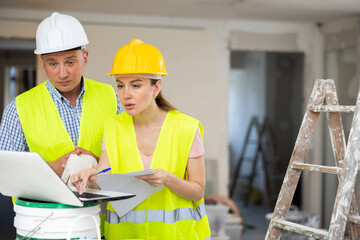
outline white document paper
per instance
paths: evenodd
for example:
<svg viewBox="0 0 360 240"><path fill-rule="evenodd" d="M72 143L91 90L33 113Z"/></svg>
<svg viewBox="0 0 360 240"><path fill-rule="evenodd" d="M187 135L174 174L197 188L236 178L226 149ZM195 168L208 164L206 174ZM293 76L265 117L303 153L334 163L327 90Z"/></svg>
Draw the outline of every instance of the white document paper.
<svg viewBox="0 0 360 240"><path fill-rule="evenodd" d="M151 186L143 180L134 178L137 176L154 174L154 169L148 169L142 171L125 173L119 174L108 174L100 175L97 181L97 183L103 191L104 190L131 193L136 194L136 196L128 199L110 202L119 217L121 217L130 211L139 204L145 200L150 196L155 193L165 188L162 184L156 187Z"/></svg>

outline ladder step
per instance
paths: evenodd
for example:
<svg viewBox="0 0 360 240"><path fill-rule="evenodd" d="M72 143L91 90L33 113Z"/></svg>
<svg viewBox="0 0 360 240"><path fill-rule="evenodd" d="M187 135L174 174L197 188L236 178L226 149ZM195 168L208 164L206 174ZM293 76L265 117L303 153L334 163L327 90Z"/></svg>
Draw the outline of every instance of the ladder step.
<svg viewBox="0 0 360 240"><path fill-rule="evenodd" d="M349 217L348 221L349 221L356 224L360 224L360 216L356 215L358 216L354 215L349 215Z"/></svg>
<svg viewBox="0 0 360 240"><path fill-rule="evenodd" d="M305 170L315 172L325 173L334 174L340 174L342 171L342 169L338 167L327 166L311 164L305 163L293 162L291 166L294 169Z"/></svg>
<svg viewBox="0 0 360 240"><path fill-rule="evenodd" d="M350 113L355 112L356 106L352 105L312 105L308 107L309 110L315 112L345 112Z"/></svg>
<svg viewBox="0 0 360 240"><path fill-rule="evenodd" d="M299 224L283 220L272 220L272 224L276 227L293 232L294 232L311 237L314 237L318 239L327 239L328 232L323 230L314 228Z"/></svg>

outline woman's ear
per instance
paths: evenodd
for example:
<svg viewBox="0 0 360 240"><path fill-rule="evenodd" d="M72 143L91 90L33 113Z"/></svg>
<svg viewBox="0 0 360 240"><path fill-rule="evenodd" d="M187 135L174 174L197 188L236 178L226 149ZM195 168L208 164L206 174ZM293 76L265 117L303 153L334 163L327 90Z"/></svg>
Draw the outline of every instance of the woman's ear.
<svg viewBox="0 0 360 240"><path fill-rule="evenodd" d="M157 97L161 90L162 85L162 81L160 80L158 80L155 85L154 88L153 96L155 100L156 96Z"/></svg>

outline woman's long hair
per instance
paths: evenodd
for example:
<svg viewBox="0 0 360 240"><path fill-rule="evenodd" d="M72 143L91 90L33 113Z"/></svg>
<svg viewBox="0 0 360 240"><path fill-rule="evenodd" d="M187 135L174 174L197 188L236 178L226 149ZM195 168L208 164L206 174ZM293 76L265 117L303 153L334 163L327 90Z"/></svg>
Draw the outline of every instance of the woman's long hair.
<svg viewBox="0 0 360 240"><path fill-rule="evenodd" d="M163 110L165 111L178 110L172 105L162 96L161 92L161 90L155 100L158 107ZM151 85L154 86L158 80L159 79L151 79Z"/></svg>

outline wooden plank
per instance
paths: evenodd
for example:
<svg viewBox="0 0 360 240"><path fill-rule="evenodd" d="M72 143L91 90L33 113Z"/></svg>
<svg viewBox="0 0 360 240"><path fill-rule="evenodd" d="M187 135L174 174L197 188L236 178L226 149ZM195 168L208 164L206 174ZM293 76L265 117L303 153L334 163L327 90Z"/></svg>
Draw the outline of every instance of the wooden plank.
<svg viewBox="0 0 360 240"><path fill-rule="evenodd" d="M342 169L338 167L328 166L318 165L306 163L303 163L293 162L291 166L292 168L300 170L304 170L308 171L324 173L335 174L340 174L342 171Z"/></svg>
<svg viewBox="0 0 360 240"><path fill-rule="evenodd" d="M357 18L357 63L359 64L356 64L356 82L360 82L360 35L360 16L358 13ZM355 224L351 222L349 222L349 234L350 240L358 240L360 237L360 229L359 224ZM353 196L352 202L352 206L350 210L350 214L348 215L352 216L357 215L359 218L359 213L357 207L356 199L355 198L355 193Z"/></svg>
<svg viewBox="0 0 360 240"><path fill-rule="evenodd" d="M360 216L358 215L349 215L349 221L356 224L360 224Z"/></svg>
<svg viewBox="0 0 360 240"><path fill-rule="evenodd" d="M348 224L349 234L350 240L358 240L360 236L360 218L356 201L355 194L353 194L350 211L348 219Z"/></svg>
<svg viewBox="0 0 360 240"><path fill-rule="evenodd" d="M357 106L351 105L311 105L313 106L309 106L309 110L315 112L339 112L352 113L355 111L356 107Z"/></svg>
<svg viewBox="0 0 360 240"><path fill-rule="evenodd" d="M233 174L232 184L230 190L230 198L233 198L234 196L237 185L237 181L241 172L242 166L243 163L246 157L245 158L246 151L247 153L247 148L249 144L251 133L253 129L256 130L257 134L258 135L259 135L260 129L258 118L256 116L252 117L252 118L248 127L245 139L240 156L240 157L235 168L234 175ZM255 150L258 151L258 149Z"/></svg>
<svg viewBox="0 0 360 240"><path fill-rule="evenodd" d="M323 230L314 228L299 224L288 221L282 220L272 220L271 224L276 227L279 228L293 232L300 233L298 234L305 235L310 237L314 237L318 239L327 239L328 232Z"/></svg>
<svg viewBox="0 0 360 240"><path fill-rule="evenodd" d="M360 129L359 125L360 119L360 95L358 95L356 103L356 110L353 119L347 146L345 154L345 158L343 164L343 173L340 178L333 211L330 224L329 233L329 239L343 239L348 215L349 215L350 209L354 211L355 204L351 204L354 200L354 188L357 174L358 170L358 166L360 157L359 155L360 137Z"/></svg>
<svg viewBox="0 0 360 240"><path fill-rule="evenodd" d="M342 168L343 166L345 155L346 144L340 112L328 112L327 115L328 124L331 138L332 147L336 161L337 165ZM335 84L332 84L331 89L327 94L326 101L327 104L338 105L338 98L336 94ZM359 234L359 230L358 226L354 223L349 222L348 227L349 227L350 239L353 240L358 239ZM356 203L355 197L354 193L351 200L350 211L350 215L358 215L358 209ZM339 215L344 214L343 211L345 209L340 209L337 204L337 200L336 198L333 213L339 211ZM345 225L335 226L340 229ZM338 175L340 183L342 178ZM338 192L339 190L342 188L338 188ZM350 202L346 203L350 205ZM335 228L332 225L331 228ZM336 238L340 236L334 236ZM331 231L334 232L334 230Z"/></svg>

